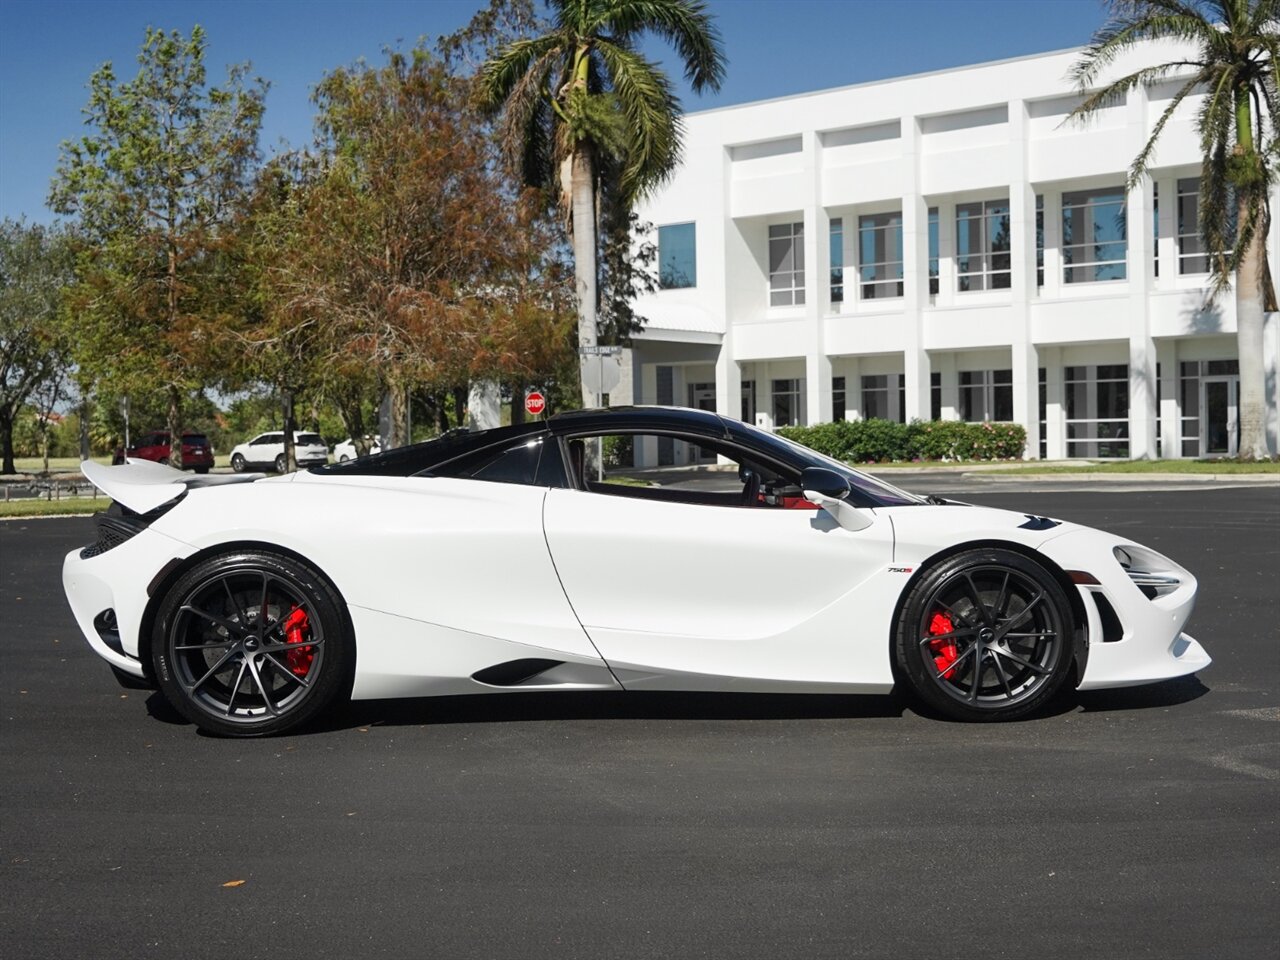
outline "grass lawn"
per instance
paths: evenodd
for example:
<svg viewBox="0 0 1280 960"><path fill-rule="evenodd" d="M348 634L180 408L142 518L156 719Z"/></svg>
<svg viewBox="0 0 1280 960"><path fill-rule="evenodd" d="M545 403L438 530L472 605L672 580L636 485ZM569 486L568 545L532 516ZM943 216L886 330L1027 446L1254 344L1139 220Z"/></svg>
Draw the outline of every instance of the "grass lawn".
<svg viewBox="0 0 1280 960"><path fill-rule="evenodd" d="M40 498L13 500L8 502L0 501L0 519L7 518L53 516L94 513L107 509L113 503L109 498L103 497L94 498L80 497L50 501Z"/></svg>
<svg viewBox="0 0 1280 960"><path fill-rule="evenodd" d="M81 460L77 457L51 457L49 461L49 468L51 473L71 473L79 471ZM43 457L15 457L15 468L17 472L30 474L43 472L44 468ZM98 463L110 465L111 456L98 456L90 458Z"/></svg>
<svg viewBox="0 0 1280 960"><path fill-rule="evenodd" d="M1081 473L1116 473L1131 474L1154 473L1218 475L1229 474L1280 474L1280 461L1264 462L1173 460L1156 460L1152 461L1118 461L1114 463L1093 463L1077 467L1060 465L1038 466L1032 464L1014 469L1019 473L1038 474Z"/></svg>

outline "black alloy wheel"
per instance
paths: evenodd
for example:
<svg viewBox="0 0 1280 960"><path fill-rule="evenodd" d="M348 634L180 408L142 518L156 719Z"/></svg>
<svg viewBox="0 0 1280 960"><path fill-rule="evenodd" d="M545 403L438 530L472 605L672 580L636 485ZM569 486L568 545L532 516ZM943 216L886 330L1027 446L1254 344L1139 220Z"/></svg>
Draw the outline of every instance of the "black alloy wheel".
<svg viewBox="0 0 1280 960"><path fill-rule="evenodd" d="M894 644L897 666L921 701L942 714L961 720L1003 720L1023 716L1041 706L1059 690L1072 669L1074 625L1068 598L1054 577L1035 562L1015 552L997 549L978 549L959 554L926 571L906 599Z"/></svg>
<svg viewBox="0 0 1280 960"><path fill-rule="evenodd" d="M158 613L152 649L155 674L165 695L177 710L205 731L228 736L253 736L283 732L309 721L350 688L351 644L340 598L323 577L301 561L264 552L247 552L207 559L185 574L167 594Z"/></svg>

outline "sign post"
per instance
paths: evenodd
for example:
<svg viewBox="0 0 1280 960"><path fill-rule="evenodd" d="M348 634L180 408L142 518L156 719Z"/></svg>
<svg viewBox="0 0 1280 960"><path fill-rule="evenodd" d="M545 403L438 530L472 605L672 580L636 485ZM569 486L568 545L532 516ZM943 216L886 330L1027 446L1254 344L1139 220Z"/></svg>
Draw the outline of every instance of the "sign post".
<svg viewBox="0 0 1280 960"><path fill-rule="evenodd" d="M603 407L603 396L617 386L621 379L621 363L622 347L614 345L593 345L579 347L582 384L595 394L597 407ZM603 437L597 437L597 460L598 480L603 482Z"/></svg>

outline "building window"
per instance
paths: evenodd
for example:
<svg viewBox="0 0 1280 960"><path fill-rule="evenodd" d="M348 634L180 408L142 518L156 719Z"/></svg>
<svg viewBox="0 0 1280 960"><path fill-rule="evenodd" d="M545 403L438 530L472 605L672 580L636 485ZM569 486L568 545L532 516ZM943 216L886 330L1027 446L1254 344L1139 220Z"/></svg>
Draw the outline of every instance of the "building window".
<svg viewBox="0 0 1280 960"><path fill-rule="evenodd" d="M846 419L847 404L846 393L846 377L832 377L832 419L837 422Z"/></svg>
<svg viewBox="0 0 1280 960"><path fill-rule="evenodd" d="M864 419L891 419L889 397L889 379L887 375L865 375L861 377L862 411Z"/></svg>
<svg viewBox="0 0 1280 960"><path fill-rule="evenodd" d="M1047 387L1046 368L1038 368L1038 412L1040 432L1039 447L1039 456L1041 460L1047 459Z"/></svg>
<svg viewBox="0 0 1280 960"><path fill-rule="evenodd" d="M1159 238L1160 234L1159 221L1159 187L1158 183L1153 182L1152 186L1153 198L1153 231L1152 242L1153 276L1159 279L1160 267Z"/></svg>
<svg viewBox="0 0 1280 960"><path fill-rule="evenodd" d="M755 419L756 407L755 380L743 380L741 386L741 420L746 423L754 423Z"/></svg>
<svg viewBox="0 0 1280 960"><path fill-rule="evenodd" d="M1044 286L1044 248L1045 244L1044 233L1044 200L1043 195L1036 195L1036 217L1035 222L1036 240L1037 289Z"/></svg>
<svg viewBox="0 0 1280 960"><path fill-rule="evenodd" d="M1071 457L1100 458L1127 458L1129 454L1128 421L1129 411L1129 385L1127 364L1070 366L1064 368L1064 388L1066 403L1066 456Z"/></svg>
<svg viewBox="0 0 1280 960"><path fill-rule="evenodd" d="M1007 199L974 203L958 204L956 208L956 257L957 287L961 292L1009 288L1011 281L1011 244L1009 206Z"/></svg>
<svg viewBox="0 0 1280 960"><path fill-rule="evenodd" d="M774 379L772 383L773 427L797 426L802 424L802 405L803 379Z"/></svg>
<svg viewBox="0 0 1280 960"><path fill-rule="evenodd" d="M998 421L1009 422L1013 420L1012 370L993 370L989 371L962 371L959 375L959 391L960 419L969 422Z"/></svg>
<svg viewBox="0 0 1280 960"><path fill-rule="evenodd" d="M896 417L892 417L901 423L905 422L905 395L906 391L905 384L905 374L899 374L897 377L898 384Z"/></svg>
<svg viewBox="0 0 1280 960"><path fill-rule="evenodd" d="M843 233L843 223L841 218L831 218L830 223L830 298L832 303L841 303L843 299L843 260L844 256Z"/></svg>
<svg viewBox="0 0 1280 960"><path fill-rule="evenodd" d="M768 231L770 306L784 306L801 305L805 304L803 223L770 225Z"/></svg>
<svg viewBox="0 0 1280 960"><path fill-rule="evenodd" d="M877 299L903 296L903 263L902 216L900 211L859 217L859 267L860 295L862 299Z"/></svg>
<svg viewBox="0 0 1280 960"><path fill-rule="evenodd" d="M939 291L939 212L937 206L928 209L928 251L929 291L930 295L937 295Z"/></svg>
<svg viewBox="0 0 1280 960"><path fill-rule="evenodd" d="M1199 228L1198 216L1199 178L1178 179L1177 222L1177 240L1179 271L1180 275L1209 273L1209 262Z"/></svg>
<svg viewBox="0 0 1280 960"><path fill-rule="evenodd" d="M658 231L659 278L660 286L664 289L691 288L696 286L696 225L692 223L659 226Z"/></svg>
<svg viewBox="0 0 1280 960"><path fill-rule="evenodd" d="M1126 279L1127 235L1125 196L1123 186L1096 190L1063 193L1063 224L1062 247L1065 283L1098 282Z"/></svg>
<svg viewBox="0 0 1280 960"><path fill-rule="evenodd" d="M930 418L934 421L942 420L942 397L941 376L941 372L931 372L930 377L931 388L930 403Z"/></svg>
<svg viewBox="0 0 1280 960"><path fill-rule="evenodd" d="M1202 410L1201 397L1201 377L1237 377L1239 372L1238 360L1217 360L1213 361L1182 361L1179 370L1180 379L1179 390L1181 426L1181 453L1183 457L1198 457L1213 452L1215 447L1230 449L1230 442L1224 439L1229 428L1229 422L1224 410ZM1204 429L1211 443L1209 451L1201 450L1201 433L1202 415L1207 422ZM1212 407L1211 398L1208 406ZM1213 443L1216 437L1219 442Z"/></svg>

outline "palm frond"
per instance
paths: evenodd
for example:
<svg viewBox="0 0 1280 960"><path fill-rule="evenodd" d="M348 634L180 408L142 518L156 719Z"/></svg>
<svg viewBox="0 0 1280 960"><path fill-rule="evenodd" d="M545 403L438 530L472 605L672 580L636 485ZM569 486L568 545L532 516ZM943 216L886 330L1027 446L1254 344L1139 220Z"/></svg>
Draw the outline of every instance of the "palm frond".
<svg viewBox="0 0 1280 960"><path fill-rule="evenodd" d="M1141 43L1152 40L1171 39L1193 42L1203 49L1216 47L1222 43L1219 33L1192 7L1177 0L1146 0L1135 8L1127 4L1114 4L1115 13L1094 35L1080 60L1073 66L1068 75L1073 84L1082 91L1093 87L1103 72L1113 64L1119 56Z"/></svg>
<svg viewBox="0 0 1280 960"><path fill-rule="evenodd" d="M499 55L485 63L479 71L477 87L481 109L494 114L500 110L513 90L527 74L532 64L558 52L562 47L564 38L558 34L551 34L536 38L516 40L506 47Z"/></svg>
<svg viewBox="0 0 1280 960"><path fill-rule="evenodd" d="M623 178L624 194L639 194L661 182L673 171L680 148L679 104L669 80L659 67L635 52L607 42L599 42L596 48L611 78L618 105L626 118L631 138Z"/></svg>
<svg viewBox="0 0 1280 960"><path fill-rule="evenodd" d="M1147 173L1150 162L1154 156L1158 141L1165 127L1183 101L1197 91L1206 79L1207 71L1202 71L1182 86L1171 100L1153 126L1152 131L1142 149L1131 163L1126 184L1126 190L1132 190Z"/></svg>
<svg viewBox="0 0 1280 960"><path fill-rule="evenodd" d="M726 63L721 36L703 0L621 0L603 7L598 20L592 24L593 32L605 31L620 39L628 39L645 32L650 32L669 42L675 49L684 65L685 76L694 91L719 90L725 73Z"/></svg>

